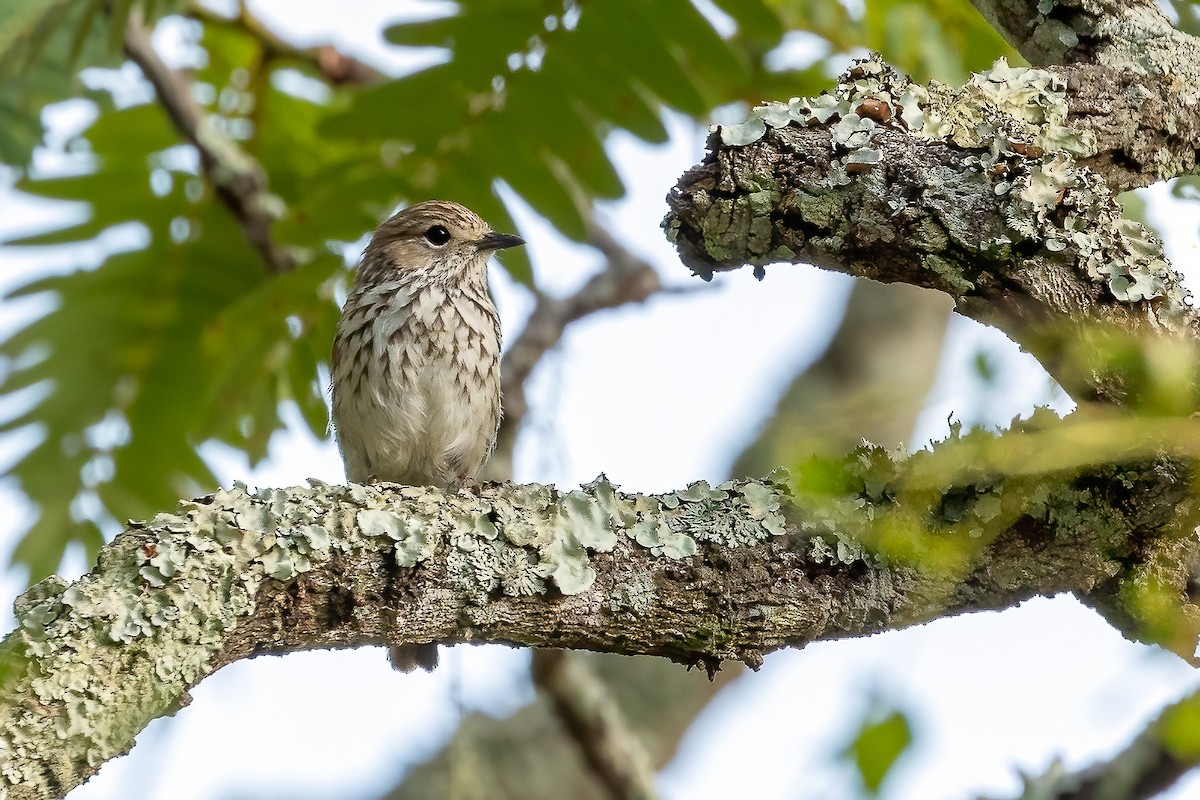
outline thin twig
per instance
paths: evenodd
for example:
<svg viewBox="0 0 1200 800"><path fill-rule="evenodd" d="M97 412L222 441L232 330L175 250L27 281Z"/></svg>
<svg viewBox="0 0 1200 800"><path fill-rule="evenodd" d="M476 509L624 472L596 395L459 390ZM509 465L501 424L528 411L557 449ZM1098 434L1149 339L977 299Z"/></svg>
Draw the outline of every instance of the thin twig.
<svg viewBox="0 0 1200 800"><path fill-rule="evenodd" d="M270 193L266 172L259 163L240 148L193 99L192 88L187 78L167 66L154 50L150 40L150 34L136 11L130 14L125 33L124 48L126 53L139 67L155 89L159 102L180 134L198 149L203 173L216 189L218 195L237 220L271 272L279 273L293 270L299 261L297 253L273 241L270 236L271 225L285 210L281 199Z"/></svg>
<svg viewBox="0 0 1200 800"><path fill-rule="evenodd" d="M490 478L507 478L511 476L513 448L522 422L528 410L525 387L528 378L543 356L558 344L569 324L598 311L615 308L630 303L640 303L663 289L659 276L651 265L622 246L606 229L593 221L589 225L589 240L607 259L606 266L569 297L560 298L538 293L535 306L520 334L505 354L502 364L502 384L504 399L504 417L488 469Z"/></svg>
<svg viewBox="0 0 1200 800"><path fill-rule="evenodd" d="M188 8L185 14L210 26L228 28L248 33L257 39L267 59L288 59L303 62L315 69L331 84L374 85L388 78L386 74L367 63L343 52L330 44L299 47L281 38L268 28L241 3L237 15L230 17L219 14L199 2L194 2Z"/></svg>
<svg viewBox="0 0 1200 800"><path fill-rule="evenodd" d="M655 788L649 759L642 744L627 724L625 718L605 684L577 654L557 649L534 650L532 669L533 681L551 701L557 714L567 731L577 743L586 762L615 800L652 800L658 796Z"/></svg>

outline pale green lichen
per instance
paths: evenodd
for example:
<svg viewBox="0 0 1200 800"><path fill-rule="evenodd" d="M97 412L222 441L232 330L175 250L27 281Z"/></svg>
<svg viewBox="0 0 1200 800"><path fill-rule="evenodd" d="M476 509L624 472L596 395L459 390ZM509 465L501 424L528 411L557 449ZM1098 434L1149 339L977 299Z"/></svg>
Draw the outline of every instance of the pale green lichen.
<svg viewBox="0 0 1200 800"><path fill-rule="evenodd" d="M663 511L664 507L659 499L644 497L639 497L636 504L641 519L628 529L628 535L640 545L649 549L654 555L677 559L689 557L697 552L697 543L693 538L685 533L671 528Z"/></svg>
<svg viewBox="0 0 1200 800"><path fill-rule="evenodd" d="M607 604L610 610L629 612L635 614L645 613L653 604L658 594L657 588L652 578L643 572L630 570L615 575L610 596L608 598Z"/></svg>
<svg viewBox="0 0 1200 800"><path fill-rule="evenodd" d="M961 268L956 264L933 253L926 253L922 259L922 265L939 277L949 290L956 295L964 295L971 291L975 288L973 283L962 277Z"/></svg>
<svg viewBox="0 0 1200 800"><path fill-rule="evenodd" d="M393 540L396 565L403 567L412 567L431 556L436 543L429 525L425 520L387 510L370 509L357 512L357 519L359 530L368 537L383 536Z"/></svg>
<svg viewBox="0 0 1200 800"><path fill-rule="evenodd" d="M1096 40L1105 43L1097 52L1098 64L1136 75L1148 74L1168 78L1173 97L1182 107L1195 109L1200 102L1200 44L1195 37L1178 29L1152 4L1130 4L1121 14L1097 13L1092 19L1096 26L1092 34ZM1171 177L1178 172L1160 172L1161 177ZM1130 91L1138 85L1135 81L1130 81Z"/></svg>
<svg viewBox="0 0 1200 800"><path fill-rule="evenodd" d="M828 539L822 536L813 536L809 541L808 559L815 563L832 565L836 564L847 565L858 563L873 564L879 559L867 552L860 543L854 540L838 538L830 534Z"/></svg>
<svg viewBox="0 0 1200 800"><path fill-rule="evenodd" d="M509 486L456 496L423 487L314 485L311 489L275 489L254 493L239 485L181 505L176 514L160 514L148 523L130 523L133 530L103 550L97 571L70 586L54 578L38 583L14 603L19 626L5 646L19 648L23 665L5 687L14 696L31 697L32 705L10 705L0 712L0 772L9 783L40 786L58 749L94 766L127 748L144 723L177 707L241 620L254 611L257 592L267 578L286 582L314 569L336 552L371 550L390 553L400 567L414 567L444 552L449 580L457 584L452 597L483 619L490 593L518 596L544 593L551 582L564 595L583 593L595 585L598 558L628 539L665 558L684 559L697 553L700 540L753 544L784 532L779 485L731 482L714 488L701 482L669 495L666 504L651 496L622 494L603 476L578 490L562 492L544 486ZM644 608L656 594L652 578L631 580L607 602L631 609ZM734 519L728 524L703 517L702 511Z"/></svg>
<svg viewBox="0 0 1200 800"><path fill-rule="evenodd" d="M946 230L931 241L926 253L940 252L936 242L946 234L963 247L997 251L1023 239L1040 242L1048 252L1075 256L1090 277L1105 282L1116 299L1127 302L1164 298L1160 321L1169 322L1184 311L1187 294L1162 255L1161 246L1142 225L1123 219L1112 193L1099 175L1078 165L1075 158L1093 155L1098 150L1094 134L1069 126L1069 108L1062 83L1055 73L1034 68L1012 67L1003 58L958 89L935 82L925 86L913 84L874 55L852 65L831 94L761 105L741 126L721 126L720 133L726 145L745 145L757 140L771 127L828 125L835 156L824 179L830 189L846 185L881 161L880 151L871 145L875 132L884 127L900 128L917 137L943 140L979 153L964 159L968 169L954 176L929 175L925 203L974 188L939 185L939 181L991 182L991 192L1006 199L1001 210L1007 228L981 232L962 215L941 213ZM702 228L709 255L717 262L733 257L726 242L747 242L753 264L765 259L752 256L770 248L770 210L748 218L736 199L723 198L713 204ZM797 190L789 202L808 223L832 231L844 212L839 194L823 195ZM955 265L939 255L926 255L925 266L938 273L958 295L974 288ZM826 245L837 250L836 236Z"/></svg>
<svg viewBox="0 0 1200 800"><path fill-rule="evenodd" d="M1080 167L1064 152L1045 156L1025 172L1013 179L1009 193L1011 200L1004 209L1006 223L1016 238L1040 240L1050 252L1069 252L1085 269L1089 276L1106 282L1114 297L1127 303L1163 297L1163 321L1170 322L1169 315L1182 313L1186 306L1187 293L1180 279L1163 257L1161 243L1141 224L1124 218L1121 207L1103 179L1093 171Z"/></svg>
<svg viewBox="0 0 1200 800"><path fill-rule="evenodd" d="M754 545L772 536L782 534L786 527L783 517L779 514L780 490L768 486L729 481L712 488L706 481L697 481L681 491L663 495L660 499L661 505L667 512L665 521L668 529L678 532L687 531L692 538L733 547ZM652 528L648 533L661 537L658 528Z"/></svg>
<svg viewBox="0 0 1200 800"><path fill-rule="evenodd" d="M1012 67L1002 58L989 70L977 73L960 89L933 82L926 86L915 85L883 62L877 54L855 63L840 80L833 93L811 98L793 98L786 103L767 102L752 110L746 122L718 128L724 145L742 147L760 139L768 129L791 126L829 125L834 152L842 153L834 164L857 172L878 163L878 151L867 146L880 126L900 127L921 138L946 140L964 148L983 148L991 151L991 161L1001 154L1032 147L1088 156L1096 151L1095 135L1066 125L1069 109L1063 89L1054 73L1032 68Z"/></svg>

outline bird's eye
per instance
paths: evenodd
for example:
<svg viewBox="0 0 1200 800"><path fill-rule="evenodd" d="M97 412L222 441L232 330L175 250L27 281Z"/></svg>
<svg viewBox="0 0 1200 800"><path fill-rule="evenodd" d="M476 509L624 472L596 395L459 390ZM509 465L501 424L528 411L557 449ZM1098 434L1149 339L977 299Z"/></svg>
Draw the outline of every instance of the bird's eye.
<svg viewBox="0 0 1200 800"><path fill-rule="evenodd" d="M444 245L450 240L451 236L448 230L444 226L436 225L429 228L424 234L427 241L436 246L440 246Z"/></svg>

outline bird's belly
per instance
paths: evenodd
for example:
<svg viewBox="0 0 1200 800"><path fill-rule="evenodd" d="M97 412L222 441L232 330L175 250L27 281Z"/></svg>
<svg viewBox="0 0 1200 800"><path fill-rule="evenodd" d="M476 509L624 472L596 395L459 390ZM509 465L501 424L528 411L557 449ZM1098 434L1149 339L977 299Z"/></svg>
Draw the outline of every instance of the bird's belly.
<svg viewBox="0 0 1200 800"><path fill-rule="evenodd" d="M466 387L460 379L463 371L451 369L439 359L414 370L410 363L406 379L391 382L376 396L359 397L351 416L364 435L356 438L362 443L366 465L361 477L350 476L352 480L379 480L415 485L447 486L458 478L476 474L490 450L498 421L498 388L492 379L483 380L480 390Z"/></svg>

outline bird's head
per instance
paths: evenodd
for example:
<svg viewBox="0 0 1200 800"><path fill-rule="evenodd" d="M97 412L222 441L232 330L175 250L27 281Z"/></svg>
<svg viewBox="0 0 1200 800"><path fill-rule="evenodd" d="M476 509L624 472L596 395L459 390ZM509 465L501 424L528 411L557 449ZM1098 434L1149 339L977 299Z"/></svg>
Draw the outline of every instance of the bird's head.
<svg viewBox="0 0 1200 800"><path fill-rule="evenodd" d="M518 236L496 232L476 214L463 206L453 202L434 200L412 205L398 212L378 227L366 249L359 271L358 282L380 281L414 272L425 272L429 277L453 283L484 279L487 260L496 250L522 245L525 241Z"/></svg>

